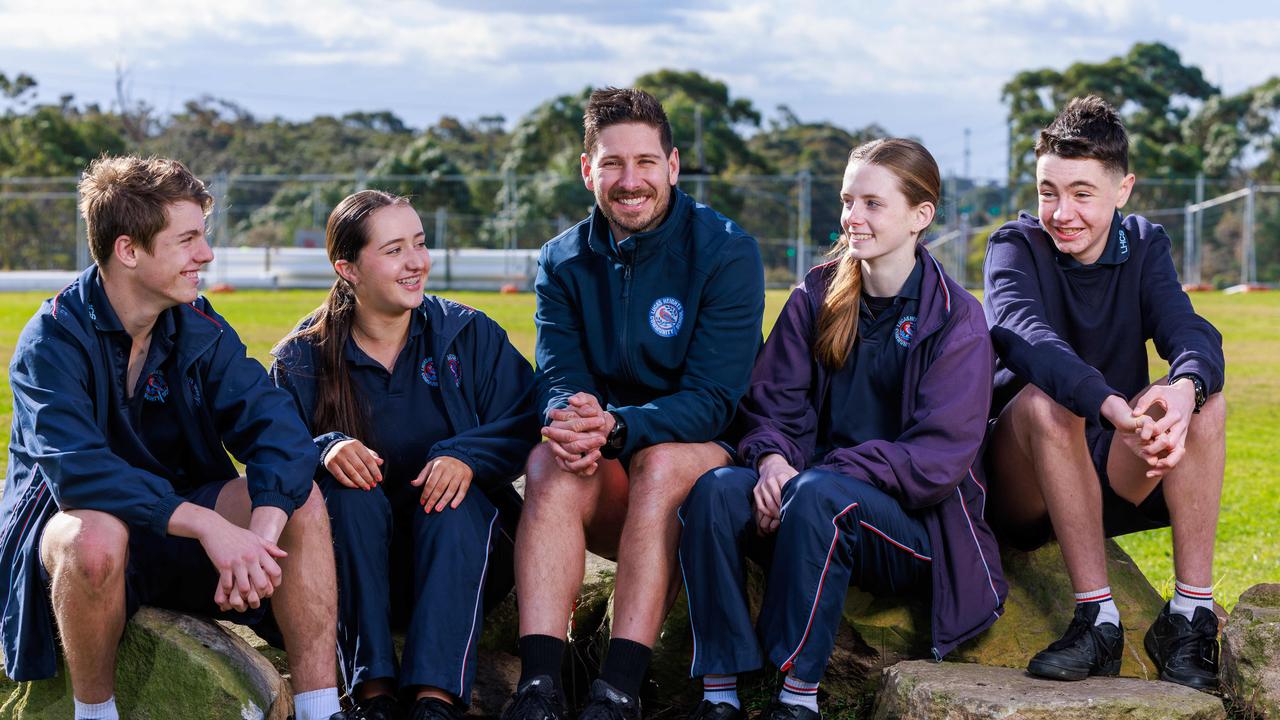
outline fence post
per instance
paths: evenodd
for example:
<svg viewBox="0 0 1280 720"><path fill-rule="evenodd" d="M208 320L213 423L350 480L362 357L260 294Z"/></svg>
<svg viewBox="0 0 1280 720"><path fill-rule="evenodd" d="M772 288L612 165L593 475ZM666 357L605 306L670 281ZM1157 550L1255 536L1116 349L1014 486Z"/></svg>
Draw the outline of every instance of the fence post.
<svg viewBox="0 0 1280 720"><path fill-rule="evenodd" d="M355 178L355 192L360 192L367 189L368 178L366 169L361 168L356 171Z"/></svg>
<svg viewBox="0 0 1280 720"><path fill-rule="evenodd" d="M1183 280L1185 284L1198 285L1200 280L1196 271L1195 254L1196 233L1195 229L1198 213L1193 212L1189 204L1184 210L1184 257Z"/></svg>
<svg viewBox="0 0 1280 720"><path fill-rule="evenodd" d="M795 281L798 286L803 280L807 269L806 250L811 230L811 195L812 175L809 169L805 168L796 174L797 188L797 225L794 245L795 263Z"/></svg>
<svg viewBox="0 0 1280 720"><path fill-rule="evenodd" d="M219 248L224 248L228 247L227 208L229 203L231 179L225 170L216 175L214 181L216 200L214 214L214 245ZM227 274L227 258L225 252L222 259L217 262L217 282L225 282Z"/></svg>
<svg viewBox="0 0 1280 720"><path fill-rule="evenodd" d="M1242 276L1241 283L1246 286L1256 283L1256 256L1254 244L1255 214L1255 197L1257 193L1255 184L1251 181L1248 186L1248 192L1245 197L1245 210L1242 255Z"/></svg>
<svg viewBox="0 0 1280 720"><path fill-rule="evenodd" d="M79 271L90 264L88 248L87 228L79 211L81 195L78 183L75 194L75 205L73 209L75 220L75 270Z"/></svg>
<svg viewBox="0 0 1280 720"><path fill-rule="evenodd" d="M1194 284L1202 284L1202 239L1204 235L1204 220L1203 211L1195 212L1194 243L1192 247L1194 264L1193 268ZM1196 180L1196 204L1204 202L1206 187L1204 173L1198 173Z"/></svg>
<svg viewBox="0 0 1280 720"><path fill-rule="evenodd" d="M442 252L444 264L444 290L452 290L451 279L451 256L447 247L447 209L443 206L436 208L435 217L435 247Z"/></svg>

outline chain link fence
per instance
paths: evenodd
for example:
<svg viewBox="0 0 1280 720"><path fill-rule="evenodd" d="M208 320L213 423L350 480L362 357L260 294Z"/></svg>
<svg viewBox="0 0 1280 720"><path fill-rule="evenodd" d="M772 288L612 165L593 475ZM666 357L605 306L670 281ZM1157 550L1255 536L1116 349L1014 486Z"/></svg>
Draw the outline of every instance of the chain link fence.
<svg viewBox="0 0 1280 720"><path fill-rule="evenodd" d="M324 248L324 222L334 205L350 192L371 187L409 196L421 216L430 246L437 252L477 249L516 252L522 257L585 216L594 200L579 178L553 175L396 176L355 173L342 175L216 175L205 179L216 199L209 226L214 248ZM1197 178L1139 180L1126 209L1163 224L1173 240L1174 258L1185 282L1220 287L1241 283L1280 283L1280 187L1262 186L1241 188L1238 181ZM816 176L803 172L792 175L720 176L682 175L680 188L735 220L759 241L770 287L792 285L831 248L840 221L839 176ZM0 179L0 271L75 270L90 263L83 225L77 211L76 177ZM1030 188L948 177L941 207L926 240L949 272L969 287L980 287L985 238L1021 204L1035 202Z"/></svg>

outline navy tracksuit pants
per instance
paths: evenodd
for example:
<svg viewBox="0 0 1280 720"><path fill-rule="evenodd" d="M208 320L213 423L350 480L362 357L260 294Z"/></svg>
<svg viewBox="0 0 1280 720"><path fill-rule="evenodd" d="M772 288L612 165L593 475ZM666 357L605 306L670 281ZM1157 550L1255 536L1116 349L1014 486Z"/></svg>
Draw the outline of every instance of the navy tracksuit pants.
<svg viewBox="0 0 1280 720"><path fill-rule="evenodd" d="M369 491L347 488L329 479L321 484L331 519L338 584L338 647L340 667L348 688L374 678L397 678L401 688L423 685L443 689L469 705L476 668L476 645L482 629L487 575L507 584L490 595L505 595L510 586L511 539L495 506L479 489L471 487L459 507L426 514L415 500L421 489L410 486L391 490L392 500L380 485ZM397 668L391 629L407 625L402 661ZM508 567L493 568L491 562L500 562Z"/></svg>
<svg viewBox="0 0 1280 720"><path fill-rule="evenodd" d="M679 554L694 640L691 675L736 674L762 667L764 655L778 668L808 682L819 682L825 670L841 619L846 590L851 584L878 596L928 591L931 586L929 538L922 521L903 510L896 500L868 483L826 470L805 470L784 485L781 524L775 534L762 538L755 528L752 491L759 477L754 470L738 467L721 467L701 476L678 513L683 526ZM767 567L767 584L756 631L747 605L745 561L749 557Z"/></svg>

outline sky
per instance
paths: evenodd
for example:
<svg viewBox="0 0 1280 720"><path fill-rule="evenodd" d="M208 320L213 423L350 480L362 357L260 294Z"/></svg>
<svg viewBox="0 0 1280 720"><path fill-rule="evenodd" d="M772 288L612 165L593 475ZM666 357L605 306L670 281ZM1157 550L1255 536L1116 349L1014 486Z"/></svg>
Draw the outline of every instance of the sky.
<svg viewBox="0 0 1280 720"><path fill-rule="evenodd" d="M591 86L627 85L640 74L661 68L696 70L726 83L734 97L746 97L768 118L783 103L804 121L828 121L854 130L875 122L895 134L918 136L932 150L944 173L962 173L965 163L965 128L970 129L970 173L979 178L1002 178L1007 163L1005 110L1000 101L1000 87L1020 70L1102 61L1125 53L1136 42L1164 41L1227 93L1236 93L1280 72L1280 4L1273 1L1133 0L968 0L900 2L789 0L652 0L629 4L568 0L388 0L378 3L331 0L218 0L204 3L101 0L0 0L0 73L34 75L44 102L70 92L79 101L112 105L118 68L124 68L129 94L164 113L178 111L186 100L206 94L232 100L259 116L298 119L357 110L390 110L416 128L450 115L466 120L501 113L512 123L546 98Z"/></svg>

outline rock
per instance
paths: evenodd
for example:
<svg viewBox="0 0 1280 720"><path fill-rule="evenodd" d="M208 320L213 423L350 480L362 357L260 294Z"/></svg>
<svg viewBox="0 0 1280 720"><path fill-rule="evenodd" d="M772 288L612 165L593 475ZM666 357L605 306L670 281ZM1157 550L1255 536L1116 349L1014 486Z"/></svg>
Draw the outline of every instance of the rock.
<svg viewBox="0 0 1280 720"><path fill-rule="evenodd" d="M270 662L239 637L210 621L166 610L143 607L128 624L118 650L116 697L122 716L143 720L172 718L246 720L256 718L284 720L293 712L292 697L284 680ZM0 720L64 719L73 715L72 693L66 668L60 668L59 675L49 680L12 684L0 705Z"/></svg>
<svg viewBox="0 0 1280 720"><path fill-rule="evenodd" d="M1069 583L1058 546L1052 543L1030 553L1006 549L1001 556L1010 588L1004 616L983 634L953 651L947 660L1023 669L1034 654L1061 636L1075 611ZM823 682L824 702L857 707L877 683L881 669L907 659L929 657L931 640L928 598L877 598L851 587L846 596L841 629ZM1107 541L1108 569L1113 594L1126 625L1126 650L1121 675L1153 680L1157 675L1142 648L1142 636L1164 603L1131 559L1113 541ZM699 696L699 686L688 677L692 646L686 604L681 596L664 623L651 665L651 679L657 686L652 695L662 702L691 707ZM749 605L757 613L763 593L763 573L750 563L748 567ZM608 617L601 634L608 637Z"/></svg>
<svg viewBox="0 0 1280 720"><path fill-rule="evenodd" d="M959 720L1002 719L1106 720L1113 717L1131 720L1226 720L1225 708L1216 697L1169 683L1123 678L1093 678L1078 682L1058 682L1034 678L1019 670L981 666L967 663L908 661L889 667L882 673L880 691L873 715L875 720L917 720L943 718Z"/></svg>
<svg viewBox="0 0 1280 720"><path fill-rule="evenodd" d="M1221 639L1221 675L1223 688L1237 713L1243 717L1276 719L1280 717L1280 584L1263 584L1251 587L1242 594L1227 620Z"/></svg>

